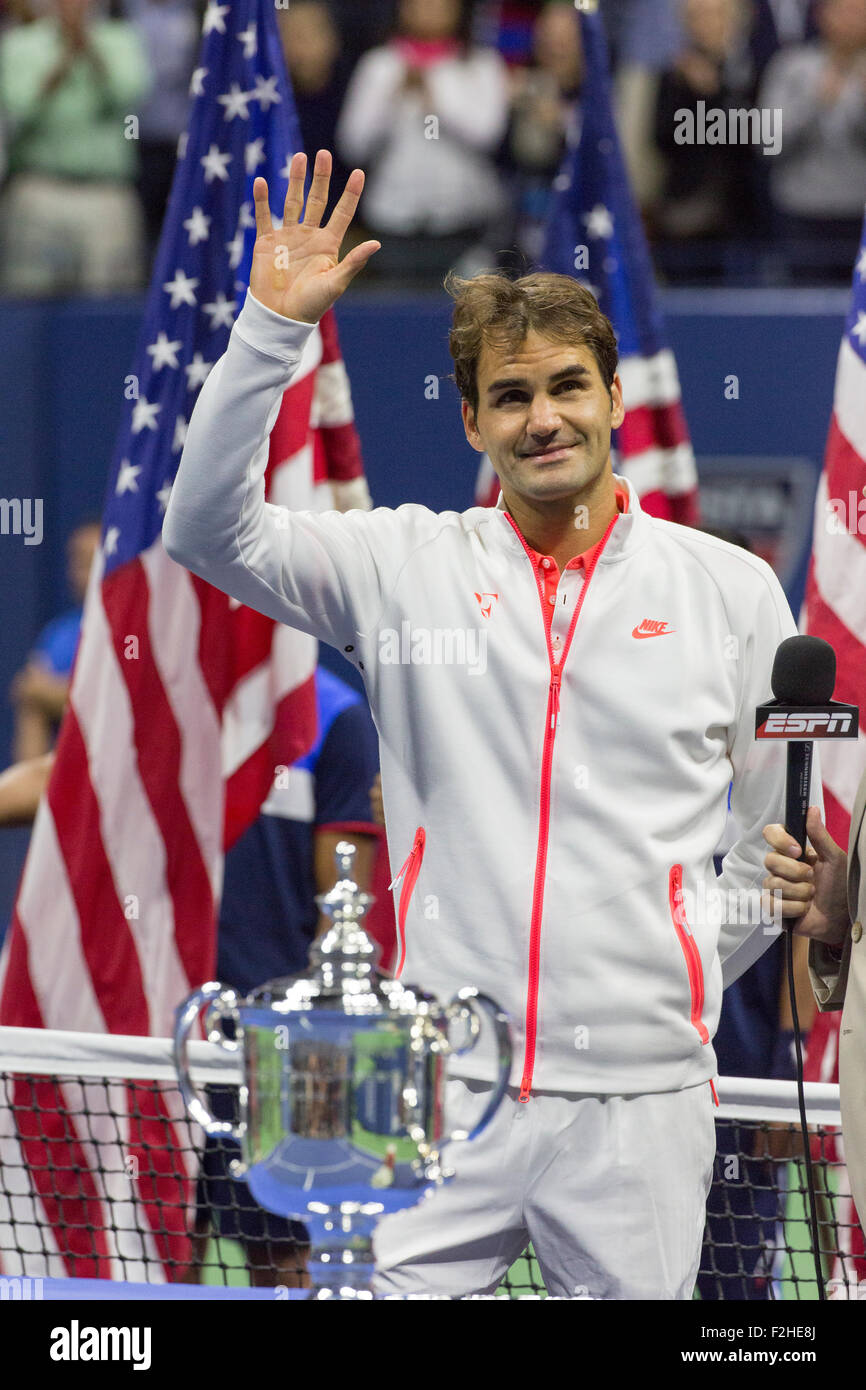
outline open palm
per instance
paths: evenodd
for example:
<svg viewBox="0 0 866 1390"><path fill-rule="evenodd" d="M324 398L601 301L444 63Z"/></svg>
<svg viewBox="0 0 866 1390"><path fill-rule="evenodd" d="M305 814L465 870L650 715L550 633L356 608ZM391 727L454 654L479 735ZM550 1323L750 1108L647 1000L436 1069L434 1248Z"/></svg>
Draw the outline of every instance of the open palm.
<svg viewBox="0 0 866 1390"><path fill-rule="evenodd" d="M301 217L307 156L299 151L292 158L282 229L273 228L266 179L257 177L253 187L257 231L250 276L250 289L257 300L280 315L302 322L316 323L344 292L353 278L380 247L379 241L367 241L354 248L341 262L338 254L352 220L366 179L361 169L353 170L326 226L320 224L328 202L332 160L329 150L318 151L303 221Z"/></svg>

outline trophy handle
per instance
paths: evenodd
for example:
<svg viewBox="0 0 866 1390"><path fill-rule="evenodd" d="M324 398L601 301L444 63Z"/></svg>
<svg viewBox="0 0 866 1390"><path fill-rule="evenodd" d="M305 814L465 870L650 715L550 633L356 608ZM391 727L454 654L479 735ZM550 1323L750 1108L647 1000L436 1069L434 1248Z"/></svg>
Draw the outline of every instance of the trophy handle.
<svg viewBox="0 0 866 1390"><path fill-rule="evenodd" d="M235 990L227 989L218 982L210 981L196 990L176 1009L173 1039L173 1053L179 1088L187 1113L197 1122L209 1137L229 1137L240 1140L243 1130L230 1122L217 1120L195 1090L189 1072L187 1049L189 1032L203 1004L210 1004L206 1018L209 1041L216 1042L230 1051L236 1051L239 1046L224 1037L220 1026L225 1013L234 1010L239 1000Z"/></svg>
<svg viewBox="0 0 866 1390"><path fill-rule="evenodd" d="M473 987L466 987L460 990L444 1011L449 1019L468 1015L469 1025L469 1041L461 1048L453 1049L459 1056L473 1049L481 1032L483 1013L487 1016L494 1030L497 1051L498 1071L497 1079L489 1101L478 1121L471 1130L455 1130L441 1142L472 1140L485 1129L502 1101L511 1073L513 1047L509 1018L490 997Z"/></svg>

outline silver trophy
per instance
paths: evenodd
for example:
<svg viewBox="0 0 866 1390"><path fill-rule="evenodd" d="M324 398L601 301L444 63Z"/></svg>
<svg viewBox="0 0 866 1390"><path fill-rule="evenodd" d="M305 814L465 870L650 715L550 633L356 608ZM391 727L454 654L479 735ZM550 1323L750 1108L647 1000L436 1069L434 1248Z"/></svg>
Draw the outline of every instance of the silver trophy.
<svg viewBox="0 0 866 1390"><path fill-rule="evenodd" d="M509 1020L493 1001L469 986L444 1006L434 996L385 976L377 967L380 949L360 924L374 897L360 890L351 875L356 846L340 841L336 853L339 879L332 891L315 899L333 925L312 947L307 971L265 984L245 998L213 981L194 991L175 1013L174 1056L181 1093L189 1115L210 1136L240 1140L242 1159L231 1166L263 1208L305 1222L311 1236L312 1297L370 1298L373 1267L372 1233L380 1216L409 1207L454 1175L441 1164L441 1150L452 1140L471 1140L485 1128L502 1100L510 1076L512 1051ZM207 1038L243 1055L239 1125L217 1120L191 1085L186 1050L189 1031L203 1006ZM474 1128L446 1133L443 1110L447 1058L471 1051L481 1037L484 1014L492 1025L497 1057L497 1082Z"/></svg>

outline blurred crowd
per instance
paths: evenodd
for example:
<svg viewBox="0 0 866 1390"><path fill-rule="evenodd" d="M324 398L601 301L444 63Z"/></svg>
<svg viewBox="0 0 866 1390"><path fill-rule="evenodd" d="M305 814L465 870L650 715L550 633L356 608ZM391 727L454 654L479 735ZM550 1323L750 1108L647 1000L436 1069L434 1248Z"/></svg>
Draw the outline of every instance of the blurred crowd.
<svg viewBox="0 0 866 1390"><path fill-rule="evenodd" d="M600 0L611 53L617 120L634 190L648 227L659 277L667 282L748 284L843 283L849 281L866 203L866 0ZM539 255L552 184L568 142L579 134L583 57L574 0L276 0L275 9L307 154L326 147L336 155L332 190L338 195L352 166L368 172L355 235L383 241L364 278L379 284L433 287L452 264L466 275L489 266L525 268ZM148 280L170 189L179 138L185 129L204 9L203 0L4 0L0 19L0 294L29 297L134 291Z"/></svg>

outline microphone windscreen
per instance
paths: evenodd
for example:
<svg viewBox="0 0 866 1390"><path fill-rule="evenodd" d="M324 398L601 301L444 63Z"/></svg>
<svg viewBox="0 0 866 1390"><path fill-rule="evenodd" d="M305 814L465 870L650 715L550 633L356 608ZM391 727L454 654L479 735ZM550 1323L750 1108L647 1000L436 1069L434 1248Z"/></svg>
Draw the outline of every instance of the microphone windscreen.
<svg viewBox="0 0 866 1390"><path fill-rule="evenodd" d="M774 697L782 703L798 705L823 704L832 699L836 676L836 656L833 647L823 639L806 635L797 635L784 640L778 647L772 671L771 684Z"/></svg>

